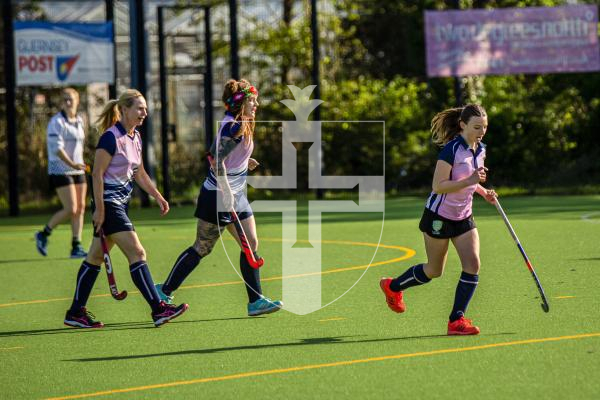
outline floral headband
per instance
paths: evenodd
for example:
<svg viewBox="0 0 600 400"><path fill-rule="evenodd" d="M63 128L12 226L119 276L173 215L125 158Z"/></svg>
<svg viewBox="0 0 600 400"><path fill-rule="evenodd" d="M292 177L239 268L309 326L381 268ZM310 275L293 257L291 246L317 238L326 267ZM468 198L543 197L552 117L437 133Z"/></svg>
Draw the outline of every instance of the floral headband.
<svg viewBox="0 0 600 400"><path fill-rule="evenodd" d="M258 96L258 92L256 88L251 85L235 93L226 100L226 109L229 110L233 109L240 105L247 97L254 96Z"/></svg>

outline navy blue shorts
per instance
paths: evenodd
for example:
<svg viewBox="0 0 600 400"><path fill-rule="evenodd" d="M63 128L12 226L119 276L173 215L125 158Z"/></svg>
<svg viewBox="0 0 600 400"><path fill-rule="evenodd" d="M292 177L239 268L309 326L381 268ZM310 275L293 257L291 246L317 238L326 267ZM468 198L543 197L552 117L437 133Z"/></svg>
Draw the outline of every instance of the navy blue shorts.
<svg viewBox="0 0 600 400"><path fill-rule="evenodd" d="M476 225L472 215L462 220L457 221L448 219L441 216L426 208L425 209L419 225L420 230L432 238L447 239L453 238L461 235L471 230L476 228Z"/></svg>
<svg viewBox="0 0 600 400"><path fill-rule="evenodd" d="M104 202L105 214L104 222L102 226L105 236L120 232L129 231L136 231L128 215L128 204L117 204L110 202ZM91 209L93 214L95 210L94 202L92 201ZM94 226L94 237L99 237Z"/></svg>
<svg viewBox="0 0 600 400"><path fill-rule="evenodd" d="M194 215L198 218L210 223L217 225L225 226L233 222L229 212L217 212L217 190L209 190L202 186L197 202L197 206ZM244 220L252 216L253 213L246 196L242 191L234 195L235 197L236 210L241 210L237 212L239 220Z"/></svg>

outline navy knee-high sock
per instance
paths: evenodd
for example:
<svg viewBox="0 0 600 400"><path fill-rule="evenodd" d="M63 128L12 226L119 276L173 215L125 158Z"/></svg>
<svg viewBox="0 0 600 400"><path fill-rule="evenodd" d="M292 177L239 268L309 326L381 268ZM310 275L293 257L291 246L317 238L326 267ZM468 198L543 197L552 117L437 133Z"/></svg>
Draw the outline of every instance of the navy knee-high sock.
<svg viewBox="0 0 600 400"><path fill-rule="evenodd" d="M249 303L252 303L259 299L262 293L260 281L260 273L259 269L252 268L248 262L244 253L245 252L240 252L240 268L242 276L245 282ZM258 258L258 257L255 252L255 257Z"/></svg>
<svg viewBox="0 0 600 400"><path fill-rule="evenodd" d="M139 261L130 265L130 273L134 283L150 306L154 312L160 311L160 300L147 264L145 261Z"/></svg>
<svg viewBox="0 0 600 400"><path fill-rule="evenodd" d="M178 289L182 283L200 262L202 258L192 246L183 251L177 259L169 275L163 284L162 289L163 293L169 295L174 291Z"/></svg>
<svg viewBox="0 0 600 400"><path fill-rule="evenodd" d="M478 275L469 274L463 271L461 274L456 290L455 295L454 305L451 313L449 319L451 322L457 320L466 313L467 308L470 301L478 284Z"/></svg>
<svg viewBox="0 0 600 400"><path fill-rule="evenodd" d="M424 265L423 264L419 264L409 268L401 275L392 281L390 285L390 290L397 292L402 291L410 287L424 284L429 282L431 279L426 276L423 269Z"/></svg>
<svg viewBox="0 0 600 400"><path fill-rule="evenodd" d="M46 224L43 229L44 230L40 231L42 235L46 237L50 236L52 232L52 228L51 228Z"/></svg>
<svg viewBox="0 0 600 400"><path fill-rule="evenodd" d="M87 302L96 279L101 269L100 266L94 265L84 261L81 265L77 275L76 287L74 296L70 311L70 312L75 313L85 306Z"/></svg>

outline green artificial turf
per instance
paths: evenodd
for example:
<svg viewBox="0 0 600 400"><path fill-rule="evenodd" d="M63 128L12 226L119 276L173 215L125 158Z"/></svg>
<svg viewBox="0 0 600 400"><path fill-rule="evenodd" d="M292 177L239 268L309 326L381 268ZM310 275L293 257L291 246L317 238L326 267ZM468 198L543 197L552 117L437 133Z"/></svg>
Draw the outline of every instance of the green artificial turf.
<svg viewBox="0 0 600 400"><path fill-rule="evenodd" d="M258 318L246 317L246 292L236 271L239 252L229 237L204 259L176 295L176 302L188 302L191 308L179 318L158 329L152 326L149 309L130 279L125 258L115 249L112 255L119 289L131 292L122 303L110 298L104 271L99 277L87 307L107 326L98 330L78 330L61 324L72 297L80 261L68 259L70 228L63 224L51 235L48 258L37 255L32 234L45 223L49 215L0 219L0 361L1 399L81 398L149 398L172 399L224 398L247 399L278 398L292 399L371 398L434 399L462 398L485 399L600 399L600 302L597 295L600 278L600 200L599 196L564 197L518 197L502 199L502 204L543 284L550 303L550 313L543 313L535 284L503 222L493 206L477 200L474 209L481 240L482 267L479 285L467 314L483 330L478 337L446 337L446 324L460 270L457 254L451 246L445 274L427 285L406 290L407 312L397 315L388 309L379 287L380 276L396 276L412 265L426 261L422 236L417 226L425 199L407 198L386 200L385 224L378 214L326 214L322 228L322 300L324 309L302 316L285 311ZM191 207L181 207L161 219L157 209L132 210L131 216L147 254L155 282L164 280L177 256L194 241L195 225ZM279 299L282 295L281 217L276 214L257 214L260 254L267 260L262 272L264 294ZM306 206L300 210L296 247L307 247ZM365 270L359 266L369 264L381 235L381 245L372 262L379 264ZM83 245L88 245L91 238L88 215ZM225 248L236 268L229 265Z"/></svg>

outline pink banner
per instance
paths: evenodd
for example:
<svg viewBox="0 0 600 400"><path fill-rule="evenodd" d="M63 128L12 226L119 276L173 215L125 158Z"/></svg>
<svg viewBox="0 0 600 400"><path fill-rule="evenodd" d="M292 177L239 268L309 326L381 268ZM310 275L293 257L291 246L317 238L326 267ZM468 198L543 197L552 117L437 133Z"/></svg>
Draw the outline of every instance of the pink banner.
<svg viewBox="0 0 600 400"><path fill-rule="evenodd" d="M483 10L425 11L427 61L427 72L429 77L442 76L460 76L482 74L492 74L499 75L525 73L583 72L600 70L600 56L598 42L598 14L596 5L576 5L552 8L541 7Z"/></svg>

